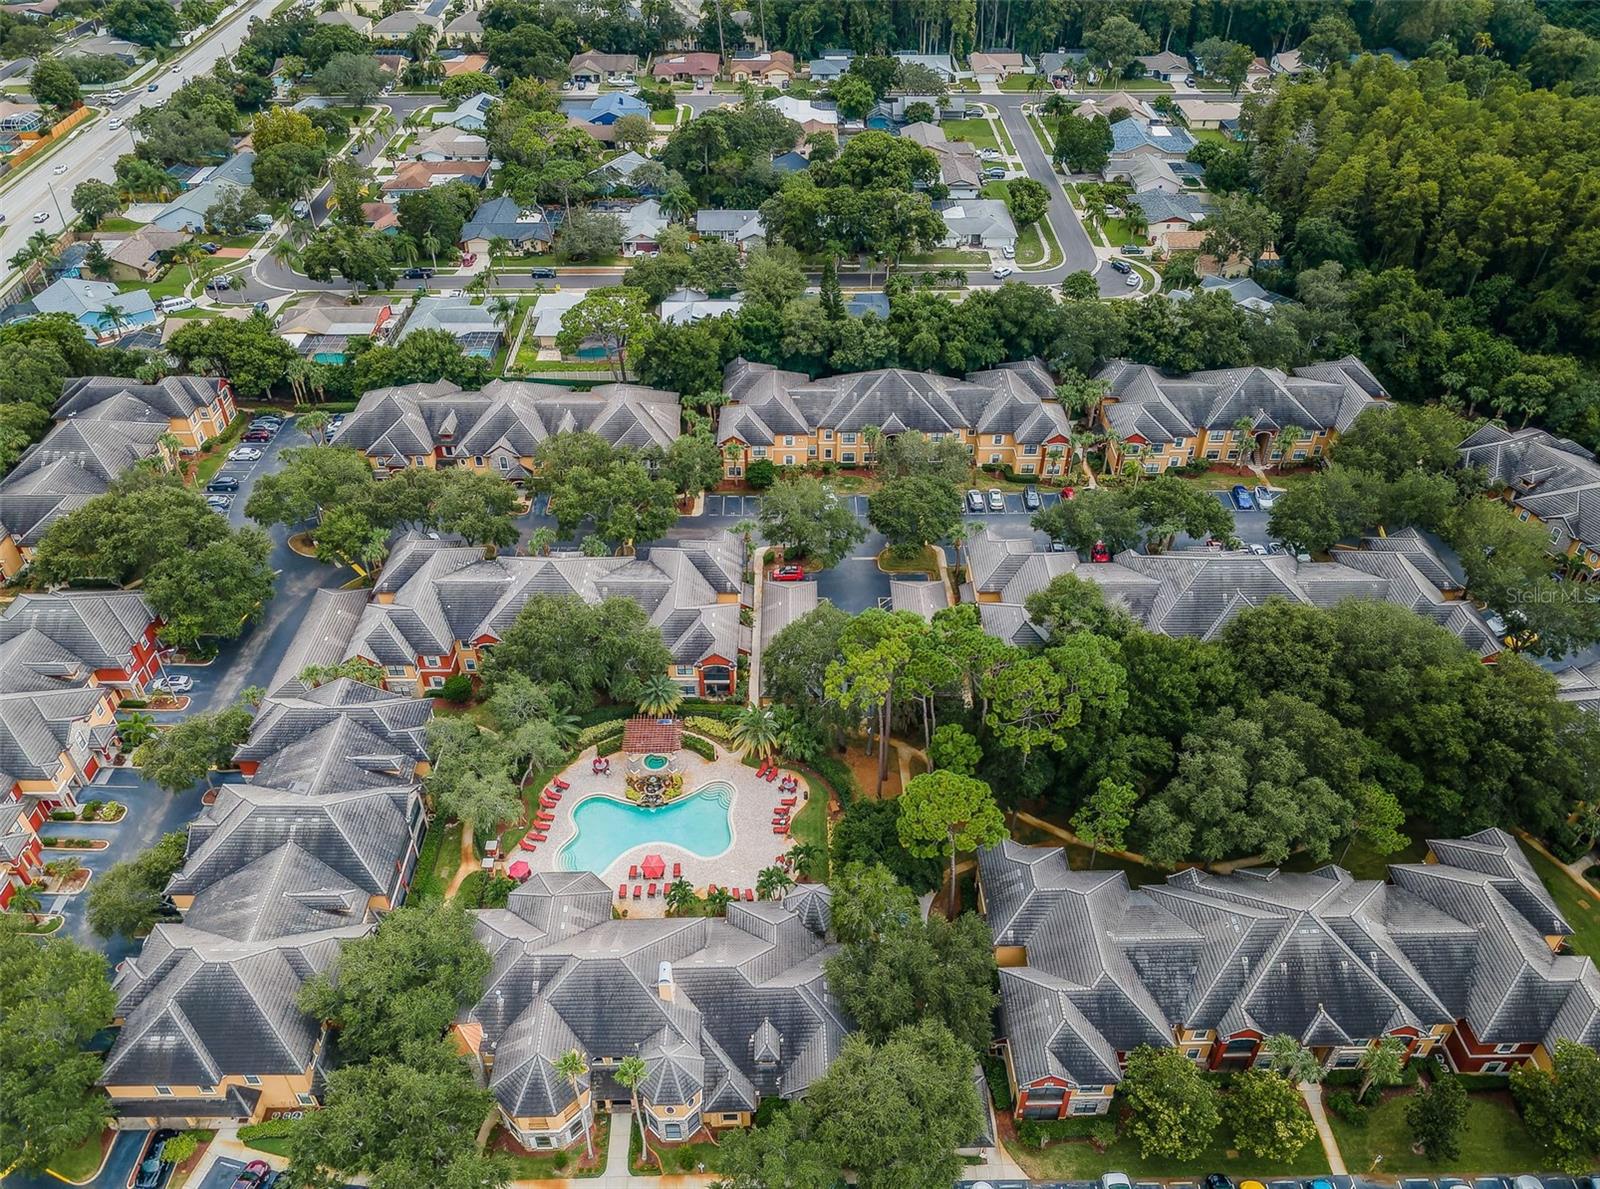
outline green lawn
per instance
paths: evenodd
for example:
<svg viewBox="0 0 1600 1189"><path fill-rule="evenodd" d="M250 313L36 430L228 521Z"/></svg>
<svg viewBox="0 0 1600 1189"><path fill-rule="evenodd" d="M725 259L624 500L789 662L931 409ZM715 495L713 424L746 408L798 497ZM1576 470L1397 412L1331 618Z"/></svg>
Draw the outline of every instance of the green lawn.
<svg viewBox="0 0 1600 1189"><path fill-rule="evenodd" d="M1046 218L1022 230L1018 237L1016 263L1025 268L1052 267L1062 261L1062 254L1053 229Z"/></svg>
<svg viewBox="0 0 1600 1189"><path fill-rule="evenodd" d="M1003 147L995 136L988 120L982 117L942 121L941 126L949 139L967 141L980 149L987 148L999 150Z"/></svg>
<svg viewBox="0 0 1600 1189"><path fill-rule="evenodd" d="M243 1141L246 1147L281 1157L289 1157L291 1139L287 1137L263 1137L248 1141Z"/></svg>
<svg viewBox="0 0 1600 1189"><path fill-rule="evenodd" d="M937 555L932 547L925 546L918 553L906 558L897 557L890 549L884 549L878 556L877 560L880 569L889 573L921 573L936 574L938 570Z"/></svg>
<svg viewBox="0 0 1600 1189"><path fill-rule="evenodd" d="M1234 143L1225 133L1218 129L1189 129L1190 135L1197 141L1209 140L1225 144Z"/></svg>
<svg viewBox="0 0 1600 1189"><path fill-rule="evenodd" d="M123 232L130 233L141 229L145 224L124 217L112 216L101 220L98 229L109 232Z"/></svg>
<svg viewBox="0 0 1600 1189"><path fill-rule="evenodd" d="M1027 92L1032 84L1038 81L1040 85L1040 93L1045 94L1051 89L1047 80L1041 80L1038 75L1012 74L1003 80L999 85L999 90L1007 92Z"/></svg>
<svg viewBox="0 0 1600 1189"><path fill-rule="evenodd" d="M1132 234L1125 219L1111 218L1104 218L1099 222L1106 240L1110 245L1115 246L1140 242L1141 237L1137 237Z"/></svg>
<svg viewBox="0 0 1600 1189"><path fill-rule="evenodd" d="M1043 1149L1025 1147L1019 1143L1007 1143L1007 1150L1033 1179L1093 1179L1107 1171L1122 1171L1132 1178L1194 1178L1197 1170L1222 1172L1236 1178L1242 1176L1302 1176L1329 1173L1329 1165L1316 1139L1307 1144L1292 1162L1269 1166L1259 1159L1230 1151L1225 1128L1219 1128L1211 1144L1201 1153L1187 1159L1155 1158L1147 1159L1142 1156L1137 1141L1124 1134L1102 1154L1086 1141L1057 1142Z"/></svg>
<svg viewBox="0 0 1600 1189"><path fill-rule="evenodd" d="M1523 850L1554 899L1558 908L1575 931L1567 943L1570 951L1600 960L1600 904L1563 870L1542 853L1523 843Z"/></svg>
<svg viewBox="0 0 1600 1189"><path fill-rule="evenodd" d="M678 113L677 108L665 110L651 111L651 121L655 126L668 128L675 126L678 120Z"/></svg>
<svg viewBox="0 0 1600 1189"><path fill-rule="evenodd" d="M907 255L901 260L902 264L941 265L984 265L989 263L989 255L981 252L957 249L941 249L936 251Z"/></svg>
<svg viewBox="0 0 1600 1189"><path fill-rule="evenodd" d="M99 1168L102 1160L101 1134L97 1132L77 1146L66 1151L51 1162L50 1171L66 1181L77 1182L87 1181Z"/></svg>
<svg viewBox="0 0 1600 1189"><path fill-rule="evenodd" d="M1405 1116L1406 1094L1389 1097L1367 1115L1365 1125L1351 1125L1330 1111L1329 1118L1346 1165L1356 1175L1372 1172L1376 1157L1383 1156L1378 1168L1386 1175L1448 1171L1454 1174L1485 1174L1520 1168L1539 1168L1548 1166L1548 1156L1526 1127L1506 1093L1469 1094L1467 1117L1462 1131L1460 1157L1436 1162L1413 1152Z"/></svg>

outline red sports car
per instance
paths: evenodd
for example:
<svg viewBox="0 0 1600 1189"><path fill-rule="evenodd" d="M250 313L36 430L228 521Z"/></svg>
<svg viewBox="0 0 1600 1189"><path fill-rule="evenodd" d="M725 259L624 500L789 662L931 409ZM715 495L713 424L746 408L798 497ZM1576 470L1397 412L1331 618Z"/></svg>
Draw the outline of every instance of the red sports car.
<svg viewBox="0 0 1600 1189"><path fill-rule="evenodd" d="M789 564L777 567L772 571L771 580L781 582L796 582L803 581L805 577L804 567L796 564Z"/></svg>

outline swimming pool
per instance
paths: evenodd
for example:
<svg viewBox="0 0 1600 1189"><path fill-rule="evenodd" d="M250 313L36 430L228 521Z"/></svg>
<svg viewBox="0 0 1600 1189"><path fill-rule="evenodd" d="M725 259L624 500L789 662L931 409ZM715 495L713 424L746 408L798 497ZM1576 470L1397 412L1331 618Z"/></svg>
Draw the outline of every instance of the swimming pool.
<svg viewBox="0 0 1600 1189"><path fill-rule="evenodd" d="M621 855L650 844L670 845L707 859L728 850L732 835L729 815L734 789L727 781L714 781L662 808L647 809L606 796L591 797L574 806L573 819L577 834L558 852L557 867L563 870L586 870L603 874Z"/></svg>
<svg viewBox="0 0 1600 1189"><path fill-rule="evenodd" d="M658 771L668 767L669 759L666 755L656 754L648 754L642 759L643 767L651 771Z"/></svg>

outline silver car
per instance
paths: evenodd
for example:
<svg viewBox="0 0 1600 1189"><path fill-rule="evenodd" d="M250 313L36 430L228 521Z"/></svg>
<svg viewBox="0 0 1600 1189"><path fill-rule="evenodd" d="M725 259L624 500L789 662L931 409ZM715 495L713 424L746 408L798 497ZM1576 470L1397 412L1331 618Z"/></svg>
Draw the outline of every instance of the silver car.
<svg viewBox="0 0 1600 1189"><path fill-rule="evenodd" d="M989 489L987 496L987 500L989 509L994 512L1004 512L1006 508L1005 498L1002 492L998 489Z"/></svg>

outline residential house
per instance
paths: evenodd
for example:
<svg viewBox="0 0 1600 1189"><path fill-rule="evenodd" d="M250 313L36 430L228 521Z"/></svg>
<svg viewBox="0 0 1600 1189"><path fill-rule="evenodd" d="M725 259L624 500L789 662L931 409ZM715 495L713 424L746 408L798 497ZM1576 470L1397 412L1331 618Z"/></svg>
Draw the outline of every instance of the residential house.
<svg viewBox="0 0 1600 1189"><path fill-rule="evenodd" d="M0 693L0 816L2 826L9 806L19 806L25 819L36 829L54 808L76 806L77 791L88 785L100 769L111 764L117 752L115 709L121 693L113 688L94 684L80 684L45 690L28 688ZM34 671L27 673L23 685L32 686L61 679ZM19 641L21 647L7 652L41 651L37 646L48 639L42 636ZM79 675L85 671L72 662ZM51 670L63 667L57 661Z"/></svg>
<svg viewBox="0 0 1600 1189"><path fill-rule="evenodd" d="M895 611L908 611L930 621L937 612L951 605L947 583L936 579L890 579L889 609Z"/></svg>
<svg viewBox="0 0 1600 1189"><path fill-rule="evenodd" d="M759 617L761 655L764 656L779 632L818 607L819 603L817 582L782 583L769 581L764 584ZM768 696L765 679L766 673L764 667L760 671L763 697Z"/></svg>
<svg viewBox="0 0 1600 1189"><path fill-rule="evenodd" d="M372 27L372 20L360 12L342 8L319 11L313 19L317 24L348 28L364 36L368 35Z"/></svg>
<svg viewBox="0 0 1600 1189"><path fill-rule="evenodd" d="M1111 123L1120 122L1112 119L1113 115L1119 111L1127 113L1126 118L1148 121L1157 118L1157 113L1148 101L1130 92L1120 91L1082 101L1072 109L1072 113L1084 118L1104 117Z"/></svg>
<svg viewBox="0 0 1600 1189"><path fill-rule="evenodd" d="M402 42L422 28L436 32L440 27L441 19L424 10L414 9L403 9L382 18L373 25L368 35L377 41L390 42Z"/></svg>
<svg viewBox="0 0 1600 1189"><path fill-rule="evenodd" d="M433 113L432 122L436 125L450 125L464 131L482 132L486 125L486 117L489 110L498 99L484 91L463 99L453 110Z"/></svg>
<svg viewBox="0 0 1600 1189"><path fill-rule="evenodd" d="M774 172L782 174L796 173L808 169L810 164L809 158L800 152L792 150L774 157L771 164Z"/></svg>
<svg viewBox="0 0 1600 1189"><path fill-rule="evenodd" d="M1203 222L1212 207L1208 197L1181 187L1178 192L1168 192L1163 189L1152 189L1135 192L1131 202L1142 214L1146 222L1145 235L1147 242L1164 250L1168 250L1168 238L1171 234L1190 231ZM1145 157L1134 160L1150 160Z"/></svg>
<svg viewBox="0 0 1600 1189"><path fill-rule="evenodd" d="M1174 166L1178 164L1164 158L1152 156L1135 156L1114 168L1107 168L1108 180L1126 180L1138 194L1156 190L1171 195L1181 194L1189 188Z"/></svg>
<svg viewBox="0 0 1600 1189"><path fill-rule="evenodd" d="M465 251L481 255L489 254L492 240L504 239L515 252L546 252L553 241L555 228L550 218L537 208L523 208L510 196L488 199L478 207L471 219L463 225L461 243Z"/></svg>
<svg viewBox="0 0 1600 1189"><path fill-rule="evenodd" d="M1520 520L1535 523L1548 530L1552 550L1592 576L1600 574L1600 462L1585 447L1532 426L1513 431L1491 423L1479 428L1459 447L1463 466L1484 468L1492 489L1515 509Z"/></svg>
<svg viewBox="0 0 1600 1189"><path fill-rule="evenodd" d="M567 311L579 304L588 296L588 290L572 289L544 293L536 298L531 311L532 323L526 333L540 350L557 350L562 321Z"/></svg>
<svg viewBox="0 0 1600 1189"><path fill-rule="evenodd" d="M46 21L55 15L60 6L60 0L33 0L33 2L0 4L0 10L16 17L35 22Z"/></svg>
<svg viewBox="0 0 1600 1189"><path fill-rule="evenodd" d="M42 863L42 845L37 831L38 823L20 799L7 795L0 797L0 911L6 910L20 889L30 886L38 879Z"/></svg>
<svg viewBox="0 0 1600 1189"><path fill-rule="evenodd" d="M157 278L166 265L170 253L192 237L185 231L169 231L152 225L142 227L130 235L106 247L106 255L110 265L109 276L112 281L149 283Z"/></svg>
<svg viewBox="0 0 1600 1189"><path fill-rule="evenodd" d="M1269 68L1273 74L1281 74L1296 79L1310 67L1303 60L1301 51L1297 49L1275 52L1269 63Z"/></svg>
<svg viewBox="0 0 1600 1189"><path fill-rule="evenodd" d="M1194 139L1184 128L1159 120L1145 121L1131 117L1111 125L1113 143L1105 172L1107 176L1120 167L1125 168L1131 158L1141 155L1148 155L1171 159L1183 159L1194 146Z"/></svg>
<svg viewBox="0 0 1600 1189"><path fill-rule="evenodd" d="M1135 61L1142 66L1149 77L1166 82L1182 79L1192 73L1190 63L1186 57L1170 51L1163 51L1155 54L1136 57Z"/></svg>
<svg viewBox="0 0 1600 1189"><path fill-rule="evenodd" d="M849 70L854 58L853 50L830 48L822 51L820 55L812 58L806 66L806 73L814 82L830 82L835 81Z"/></svg>
<svg viewBox="0 0 1600 1189"><path fill-rule="evenodd" d="M443 125L419 135L408 151L409 156L419 161L430 162L455 161L487 161L490 156L485 138L479 133L471 132L449 125Z"/></svg>
<svg viewBox="0 0 1600 1189"><path fill-rule="evenodd" d="M1555 675L1559 685L1557 696L1562 701L1569 702L1592 714L1600 714L1600 660L1584 666L1575 666L1558 671Z"/></svg>
<svg viewBox="0 0 1600 1189"><path fill-rule="evenodd" d="M448 381L372 390L364 394L340 432L339 443L364 452L379 471L390 472L409 466L434 468L460 466L519 478L531 471L536 445L554 433L580 431L596 433L615 446L668 448L679 432L678 400L674 393L628 384L601 384L581 393L559 386L495 379L476 392L464 392Z"/></svg>
<svg viewBox="0 0 1600 1189"><path fill-rule="evenodd" d="M383 182L380 188L387 199L395 200L407 194L422 193L437 186L459 181L481 189L486 183L490 170L490 161L441 160L411 162L400 166L393 177Z"/></svg>
<svg viewBox="0 0 1600 1189"><path fill-rule="evenodd" d="M1390 1036L1404 1042L1406 1058L1432 1055L1459 1072L1499 1072L1529 1060L1547 1060L1557 1038L1600 1044L1600 979L1591 960L1553 952L1570 929L1510 835L1491 828L1463 839L1431 841L1430 862L1391 865L1389 881L1359 880L1333 863L1308 873L1249 867L1224 876L1189 869L1134 890L1122 871L1072 871L1061 849L1005 842L979 853L979 904L992 932L1000 971L1002 1051L1018 1119L1052 1119L1106 1112L1129 1052L1141 1045L1176 1049L1205 1070L1236 1071L1265 1063L1268 1038L1287 1034L1310 1049L1326 1070L1355 1070L1372 1047Z"/></svg>
<svg viewBox="0 0 1600 1189"><path fill-rule="evenodd" d="M42 127L42 114L39 105L31 103L21 103L10 100L0 101L0 131L15 132L36 132Z"/></svg>
<svg viewBox="0 0 1600 1189"><path fill-rule="evenodd" d="M871 462L863 431L873 426L889 437L915 431L937 439L953 437L972 446L976 463L1000 465L1022 474L1061 474L1063 460L1054 451L1066 449L1070 434L1070 418L1054 396L1054 381L1038 360L1009 364L962 379L901 369L883 369L816 379L740 358L725 368L723 389L729 399L718 411L717 443L736 452L725 460L725 473L730 480L742 476L752 460L767 459L782 467L834 462L849 468Z"/></svg>
<svg viewBox="0 0 1600 1189"><path fill-rule="evenodd" d="M10 661L6 677L8 690L37 681L36 690L55 688L54 682L105 687L139 696L160 671L159 628L163 625L140 593L133 591L63 591L51 593L22 592L0 615L0 656Z"/></svg>
<svg viewBox="0 0 1600 1189"><path fill-rule="evenodd" d="M467 9L446 23L442 31L442 42L450 46L474 45L482 38L484 31L479 12L473 9ZM463 55L454 59L445 58L447 77L451 75L452 62L459 63L463 57L483 57L483 65L458 66L454 73L464 73L480 70L487 65L487 57L482 55Z"/></svg>
<svg viewBox="0 0 1600 1189"><path fill-rule="evenodd" d="M1254 58L1247 70L1243 89L1250 91L1258 91L1268 84L1274 76L1274 72L1270 68L1266 60L1258 56Z"/></svg>
<svg viewBox="0 0 1600 1189"><path fill-rule="evenodd" d="M996 85L1003 82L1012 75L1033 73L1032 65L1024 55L1015 51L995 50L988 52L974 52L969 55L968 62L972 77L980 84Z"/></svg>
<svg viewBox="0 0 1600 1189"><path fill-rule="evenodd" d="M625 257L640 255L655 255L659 250L658 237L669 221L656 199L650 198L622 209L608 212L618 214L623 224L622 252ZM605 211L605 207L595 207L596 210Z"/></svg>
<svg viewBox="0 0 1600 1189"><path fill-rule="evenodd" d="M146 291L140 289L121 294L115 284L62 276L26 302L23 307L32 314L65 313L71 315L91 342L105 341L157 320L154 305Z"/></svg>
<svg viewBox="0 0 1600 1189"><path fill-rule="evenodd" d="M969 248L997 252L1008 248L1015 249L1017 232L1008 207L1003 200L978 198L935 202L934 209L944 220L948 233L944 245L951 248Z"/></svg>
<svg viewBox="0 0 1600 1189"><path fill-rule="evenodd" d="M695 231L702 238L713 238L734 244L742 249L753 243L761 241L765 238L765 227L759 210L726 210L702 208L694 216Z"/></svg>
<svg viewBox="0 0 1600 1189"><path fill-rule="evenodd" d="M581 114L580 118L589 125L597 127L612 127L622 116L633 115L649 120L650 108L645 102L635 96L621 92L609 92L595 98Z"/></svg>
<svg viewBox="0 0 1600 1189"><path fill-rule="evenodd" d="M396 234L399 229L397 204L382 202L366 202L361 204L360 211L363 224L371 230L389 234Z"/></svg>
<svg viewBox="0 0 1600 1189"><path fill-rule="evenodd" d="M204 232L208 227L207 217L210 209L224 198L249 188L253 181L254 152L244 152L235 155L212 169L198 171L179 195L148 220L152 226L168 231Z"/></svg>
<svg viewBox="0 0 1600 1189"><path fill-rule="evenodd" d="M709 83L717 77L721 68L721 57L715 53L705 52L689 52L657 57L652 64L651 74L657 81Z"/></svg>
<svg viewBox="0 0 1600 1189"><path fill-rule="evenodd" d="M1272 368L1250 367L1168 376L1156 369L1121 359L1108 363L1098 375L1110 388L1100 413L1101 427L1118 435L1109 445L1111 467L1120 468L1124 459L1135 458L1149 474L1197 460L1239 463L1241 453L1264 462L1279 461L1278 434L1289 425L1303 433L1291 448L1293 462L1322 457L1336 436L1386 396L1381 384L1358 359L1348 357L1298 368L1287 374Z"/></svg>
<svg viewBox="0 0 1600 1189"><path fill-rule="evenodd" d="M1269 315L1279 306L1294 304L1290 299L1267 290L1249 276L1226 277L1215 275L1202 276L1200 287L1201 292L1223 292L1236 304L1260 314ZM1188 300L1192 295L1188 290L1170 290L1167 296L1174 300Z"/></svg>
<svg viewBox="0 0 1600 1189"><path fill-rule="evenodd" d="M178 439L180 450L195 449L223 432L238 412L231 384L227 379L196 376L173 376L148 384L120 377L88 376L67 379L53 415L58 420L144 421L152 416L165 421L165 429Z"/></svg>
<svg viewBox="0 0 1600 1189"><path fill-rule="evenodd" d="M910 52L897 52L892 55L896 60L904 64L924 67L937 74L948 83L953 82L962 76L960 71L956 68L953 58L948 54L921 54Z"/></svg>
<svg viewBox="0 0 1600 1189"><path fill-rule="evenodd" d="M369 296L352 305L342 294L315 294L307 297L283 314L277 328L280 335L302 356L320 363L336 365L346 362L350 340L359 337L381 339L383 327L392 319L394 312L388 297Z"/></svg>
<svg viewBox="0 0 1600 1189"><path fill-rule="evenodd" d="M492 357L503 340L504 328L494 310L488 305L476 305L467 297L426 296L417 299L410 315L405 321L395 341L400 341L421 330L442 330L451 335L460 343L465 354L487 359Z"/></svg>
<svg viewBox="0 0 1600 1189"><path fill-rule="evenodd" d="M612 596L634 600L661 632L670 660L667 675L691 696L731 696L737 693L737 657L748 646L739 621L744 555L738 539L727 532L665 546L653 546L633 557L587 557L565 554L538 557L503 555L485 560L482 549L413 533L398 540L373 588L372 597L344 645L343 659L359 658L383 666L385 688L417 697L439 689L453 675L477 676L485 653L499 642L534 595L570 595L592 605Z"/></svg>
<svg viewBox="0 0 1600 1189"><path fill-rule="evenodd" d="M487 55L482 53L460 53L447 51L439 56L446 79L463 74L488 72L489 64ZM478 23L477 13L469 9L446 25L446 40L473 38L481 35L481 26L478 33L452 33L453 29L470 28Z"/></svg>
<svg viewBox="0 0 1600 1189"><path fill-rule="evenodd" d="M743 297L736 293L724 298L711 298L703 291L685 288L670 294L662 300L659 313L662 324L689 324L706 319L737 312L743 308Z"/></svg>
<svg viewBox="0 0 1600 1189"><path fill-rule="evenodd" d="M653 160L632 149L611 159L590 172L589 177L595 179L596 190L602 194L610 194L622 186L641 194L654 195L659 193L658 187L644 185L642 180L636 176L641 169Z"/></svg>
<svg viewBox="0 0 1600 1189"><path fill-rule="evenodd" d="M290 655L286 656L271 680L271 694L253 725L249 740L235 752L235 764L255 785L308 797L319 797L379 787L414 784L430 771L425 732L432 713L430 703L341 677L313 687L302 680L310 661L289 673ZM298 632L290 654L299 652Z"/></svg>
<svg viewBox="0 0 1600 1189"><path fill-rule="evenodd" d="M1054 88L1061 88L1075 83L1078 73L1082 68L1088 53L1082 49L1059 50L1042 53L1038 56L1038 71Z"/></svg>
<svg viewBox="0 0 1600 1189"><path fill-rule="evenodd" d="M107 33L101 33L70 43L59 50L59 56L67 58L112 57L131 67L151 52L143 46Z"/></svg>
<svg viewBox="0 0 1600 1189"><path fill-rule="evenodd" d="M982 164L975 146L968 141L951 141L940 125L924 122L918 122L906 126L902 131L901 136L918 144L932 152L939 165L939 180L948 190L948 198L966 203L979 198L982 182Z"/></svg>
<svg viewBox="0 0 1600 1189"><path fill-rule="evenodd" d="M1241 116L1242 104L1237 100L1220 100L1204 97L1179 97L1172 102L1182 116L1187 127L1191 129L1220 129L1227 125L1235 125Z"/></svg>
<svg viewBox="0 0 1600 1189"><path fill-rule="evenodd" d="M616 54L587 50L574 55L569 61L568 76L573 82L581 82L598 87L604 81L631 79L638 71L638 56L631 54Z"/></svg>
<svg viewBox="0 0 1600 1189"><path fill-rule="evenodd" d="M751 1122L764 1098L798 1099L825 1073L850 1029L827 986L823 964L838 949L828 938L830 892L824 885L801 885L780 900L732 904L723 918L613 920L612 891L590 872L540 873L513 891L506 908L477 912L476 933L494 961L485 994L456 1030L464 1046L480 1063L504 1125L529 1149L552 1149L579 1144L599 1112L635 1101L653 1144L672 1143ZM589 1070L576 1086L554 1072L554 1063L572 1049L588 1055ZM635 1093L615 1081L621 1059L638 1056L647 1074Z"/></svg>
<svg viewBox="0 0 1600 1189"><path fill-rule="evenodd" d="M809 134L821 132L837 135L840 119L838 109L831 105L821 105L810 99L787 95L780 95L764 102L785 117L798 123L804 133Z"/></svg>
<svg viewBox="0 0 1600 1189"><path fill-rule="evenodd" d="M786 51L776 50L764 52L738 52L724 64L727 75L734 83L752 82L759 85L786 88L797 74L794 56Z"/></svg>

